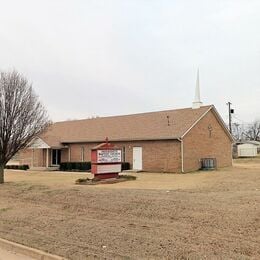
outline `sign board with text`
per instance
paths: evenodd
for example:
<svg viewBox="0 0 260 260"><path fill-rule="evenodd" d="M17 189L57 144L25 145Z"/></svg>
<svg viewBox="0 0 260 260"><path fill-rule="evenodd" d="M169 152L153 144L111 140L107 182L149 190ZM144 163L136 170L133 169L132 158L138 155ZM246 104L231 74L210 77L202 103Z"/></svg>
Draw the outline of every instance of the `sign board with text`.
<svg viewBox="0 0 260 260"><path fill-rule="evenodd" d="M122 159L121 160L122 156L121 150L117 149L118 150L97 150L97 163L120 163Z"/></svg>

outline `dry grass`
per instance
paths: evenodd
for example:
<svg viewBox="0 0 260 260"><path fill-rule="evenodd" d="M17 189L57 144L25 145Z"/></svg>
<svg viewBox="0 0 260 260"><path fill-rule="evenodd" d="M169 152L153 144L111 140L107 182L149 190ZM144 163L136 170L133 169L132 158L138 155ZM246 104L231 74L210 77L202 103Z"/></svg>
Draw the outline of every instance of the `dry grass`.
<svg viewBox="0 0 260 260"><path fill-rule="evenodd" d="M74 185L75 180L88 175L61 173L7 172L6 177L7 183L0 187L0 237L8 239L73 259L100 258L113 259L144 258L157 259L161 258L176 259L260 259L259 242L259 217L260 165L257 161L237 160L235 167L211 172L199 172L182 175L145 173L139 173L136 181L119 183L110 185L86 186L78 186Z"/></svg>

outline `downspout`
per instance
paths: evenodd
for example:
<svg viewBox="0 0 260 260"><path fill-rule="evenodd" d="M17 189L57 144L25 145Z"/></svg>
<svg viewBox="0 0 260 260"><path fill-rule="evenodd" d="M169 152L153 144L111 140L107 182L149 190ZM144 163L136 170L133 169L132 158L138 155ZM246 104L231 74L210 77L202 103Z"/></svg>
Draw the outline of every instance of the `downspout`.
<svg viewBox="0 0 260 260"><path fill-rule="evenodd" d="M181 138L177 139L181 142L181 172L184 173L184 150L183 139Z"/></svg>
<svg viewBox="0 0 260 260"><path fill-rule="evenodd" d="M233 142L231 145L231 166L233 166Z"/></svg>

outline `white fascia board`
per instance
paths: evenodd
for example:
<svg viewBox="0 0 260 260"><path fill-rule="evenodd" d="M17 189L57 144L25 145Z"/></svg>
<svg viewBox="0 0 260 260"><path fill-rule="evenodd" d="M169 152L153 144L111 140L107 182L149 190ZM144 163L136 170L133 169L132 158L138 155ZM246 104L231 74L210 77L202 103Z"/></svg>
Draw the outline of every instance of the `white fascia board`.
<svg viewBox="0 0 260 260"><path fill-rule="evenodd" d="M226 133L234 144L236 142L234 138L229 131L225 123L220 115L214 106L211 108L213 108L213 112L214 112L217 119L220 124L221 124L224 129Z"/></svg>
<svg viewBox="0 0 260 260"><path fill-rule="evenodd" d="M194 122L191 127L181 136L181 139L185 137L184 136L198 123L209 111L213 108L213 106L209 106L211 107L203 114L202 115L196 122L195 120L195 124Z"/></svg>
<svg viewBox="0 0 260 260"><path fill-rule="evenodd" d="M39 137L35 137L29 145L28 148L31 149L45 149L52 148L49 145L40 138Z"/></svg>
<svg viewBox="0 0 260 260"><path fill-rule="evenodd" d="M235 141L233 137L230 133L220 115L221 114L219 114L214 106L210 106L210 107L196 122L182 135L181 139L198 123L211 109L215 115L215 116L217 120L221 125L224 130L232 142L234 143Z"/></svg>

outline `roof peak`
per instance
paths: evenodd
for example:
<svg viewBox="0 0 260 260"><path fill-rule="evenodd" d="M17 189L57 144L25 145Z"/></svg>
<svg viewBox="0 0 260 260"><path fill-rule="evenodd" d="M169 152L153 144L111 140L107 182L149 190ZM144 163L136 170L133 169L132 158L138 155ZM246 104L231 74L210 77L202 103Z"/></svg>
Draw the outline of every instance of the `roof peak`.
<svg viewBox="0 0 260 260"><path fill-rule="evenodd" d="M172 110L165 110L161 111L117 116L103 117L95 119L88 119L73 121L58 122L50 126L40 137L51 147L57 147L61 145L61 141L66 143L67 142L75 141L80 142L103 142L106 135L111 140L115 141L148 140L164 140L180 138L190 127L207 113L215 107L211 105L212 106L204 106L198 109L187 108L183 108Z"/></svg>
<svg viewBox="0 0 260 260"><path fill-rule="evenodd" d="M81 119L69 120L57 121L53 123L55 124L59 123L63 123L67 122L67 123L71 122L75 122L91 120L98 120L106 118L110 118L125 117L129 116L130 117L132 116L145 115L157 113L162 113L175 111L186 110L191 110L194 108L190 107L186 107L184 108L168 109L156 111L143 112L130 114L117 115L101 116L96 117L92 118L85 118ZM200 106L199 108L213 107L215 105L203 105L205 106Z"/></svg>

